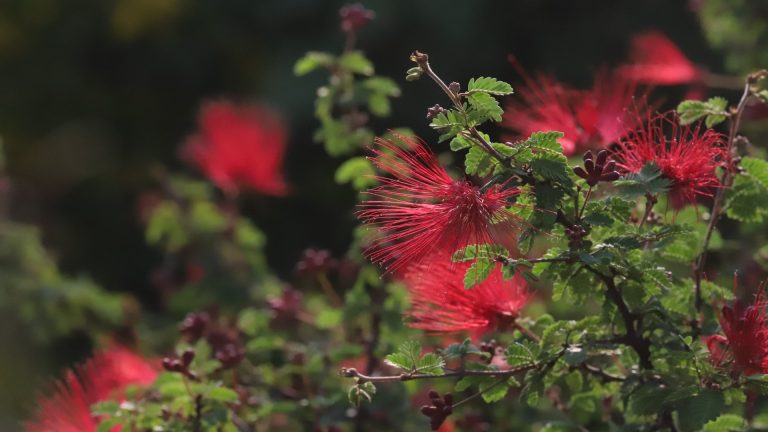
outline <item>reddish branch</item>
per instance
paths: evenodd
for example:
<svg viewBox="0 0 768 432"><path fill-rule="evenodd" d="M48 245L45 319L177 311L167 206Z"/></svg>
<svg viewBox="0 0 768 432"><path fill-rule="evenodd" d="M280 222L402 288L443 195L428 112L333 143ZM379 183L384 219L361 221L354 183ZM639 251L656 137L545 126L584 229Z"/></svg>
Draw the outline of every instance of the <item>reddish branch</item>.
<svg viewBox="0 0 768 432"><path fill-rule="evenodd" d="M710 214L709 222L700 254L695 263L693 271L695 283L694 287L695 307L700 314L703 304L701 285L704 268L706 264L707 250L715 227L724 210L723 205L726 189L732 185L736 171L732 165L733 149L740 127L742 116L748 101L753 92L753 86L760 80L768 75L768 70L762 70L749 75L740 100L736 107L730 112L730 125L727 144L729 159L721 178L721 186L716 193ZM698 318L694 322L694 331L698 332Z"/></svg>

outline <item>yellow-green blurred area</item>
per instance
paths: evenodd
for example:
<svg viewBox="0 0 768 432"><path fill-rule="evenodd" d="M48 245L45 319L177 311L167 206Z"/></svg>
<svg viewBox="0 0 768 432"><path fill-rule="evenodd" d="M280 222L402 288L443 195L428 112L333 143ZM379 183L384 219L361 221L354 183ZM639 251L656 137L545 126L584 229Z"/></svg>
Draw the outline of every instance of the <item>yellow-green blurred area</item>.
<svg viewBox="0 0 768 432"><path fill-rule="evenodd" d="M170 170L197 175L178 160L178 147L195 129L196 113L202 100L224 98L265 103L281 111L287 120L289 136L286 176L294 192L284 199L247 195L242 198L242 212L266 237L266 262L278 276L289 276L302 250L313 245L342 255L353 237L355 192L334 182L333 172L342 161L331 158L312 139L315 90L326 79L320 73L296 79L292 72L294 62L308 50L339 52L345 43L337 20L342 1L299 0L7 0L0 3L0 129L6 161L0 189L0 430L9 430L34 407L33 397L49 378L84 355L103 334L96 323L129 322L140 309L163 315L165 307L150 278L163 259L159 251L147 245L137 210L138 197ZM666 33L691 59L717 73L741 75L768 57L765 24L768 8L764 2L713 0L677 1L660 0L582 1L542 0L449 2L376 0L362 2L378 16L359 36L358 45L375 64L377 74L394 78L404 94L393 102L393 117L372 121L376 131L405 126L431 141L434 137L423 118L427 107L443 100L435 87L404 82L410 51L424 50L445 79L465 82L470 76L493 76L518 84L520 80L506 59L512 52L529 71L545 71L577 86L588 86L597 67L619 63L625 58L630 37L651 28ZM661 89L661 100L678 101L685 89ZM713 30L702 29L700 18Z"/></svg>

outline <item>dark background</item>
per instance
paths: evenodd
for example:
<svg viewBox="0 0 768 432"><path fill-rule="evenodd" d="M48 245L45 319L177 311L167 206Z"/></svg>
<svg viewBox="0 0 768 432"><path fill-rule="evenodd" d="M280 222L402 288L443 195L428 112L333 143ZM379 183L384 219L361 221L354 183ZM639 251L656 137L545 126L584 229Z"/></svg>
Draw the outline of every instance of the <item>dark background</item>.
<svg viewBox="0 0 768 432"><path fill-rule="evenodd" d="M194 130L196 112L202 100L221 97L261 101L279 108L288 119L290 138L286 171L295 193L286 198L246 197L244 209L269 236L268 257L271 265L281 276L289 273L301 251L308 246L326 247L343 254L352 233L354 193L333 183L333 172L341 160L330 159L311 137L316 124L312 114L315 89L327 79L321 72L297 79L291 74L294 61L308 50L340 51L344 40L337 24L341 1L169 0L18 0L0 2L0 130L15 188L11 211L14 218L43 226L44 239L68 274L88 274L108 290L135 292L151 308L156 300L148 277L161 256L146 245L136 213L137 194L153 187L152 171L164 166L172 170L188 169L177 160L178 145ZM378 16L371 26L362 31L358 42L382 75L396 79L404 94L393 103L394 116L373 125L379 133L389 127L408 126L428 140L434 138L424 119L425 107L444 101L438 90L427 82L406 83L403 76L414 48L429 53L434 67L447 80L465 81L472 76L490 75L516 83L520 81L505 58L510 53L516 54L528 70L550 72L567 83L590 86L592 72L601 65L621 62L632 34L651 29L663 30L694 61L720 73L722 59L708 47L687 1L574 1L546 0L437 2L436 1L364 1ZM681 89L669 89L670 95L681 94Z"/></svg>

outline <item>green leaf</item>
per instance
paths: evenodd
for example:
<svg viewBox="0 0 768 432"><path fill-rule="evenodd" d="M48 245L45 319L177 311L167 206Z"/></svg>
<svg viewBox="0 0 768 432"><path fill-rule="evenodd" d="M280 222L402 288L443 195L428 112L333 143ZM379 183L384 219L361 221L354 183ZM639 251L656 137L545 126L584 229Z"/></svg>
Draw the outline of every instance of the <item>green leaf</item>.
<svg viewBox="0 0 768 432"><path fill-rule="evenodd" d="M374 115L378 117L385 117L389 115L391 111L391 105L388 96L383 94L378 93L374 93L368 97L368 110Z"/></svg>
<svg viewBox="0 0 768 432"><path fill-rule="evenodd" d="M741 162L744 173L736 177L732 186L726 193L726 214L731 218L744 222L762 222L768 215L768 161L750 157L744 157Z"/></svg>
<svg viewBox="0 0 768 432"><path fill-rule="evenodd" d="M362 83L363 87L372 92L392 97L398 97L401 93L400 89L393 79L379 76L375 76L365 79Z"/></svg>
<svg viewBox="0 0 768 432"><path fill-rule="evenodd" d="M364 55L361 51L351 51L346 53L339 58L339 66L352 72L364 75L372 75L374 71L373 65Z"/></svg>
<svg viewBox="0 0 768 432"><path fill-rule="evenodd" d="M488 259L478 259L465 271L464 282L464 288L469 289L481 283L490 275L491 271L495 268L496 262Z"/></svg>
<svg viewBox="0 0 768 432"><path fill-rule="evenodd" d="M473 261L477 259L496 260L497 257L501 256L505 257L509 255L509 251L504 246L493 244L471 244L453 253L451 260L454 262L462 262Z"/></svg>
<svg viewBox="0 0 768 432"><path fill-rule="evenodd" d="M735 414L723 414L717 418L706 423L701 431L706 432L734 432L743 431L747 425L745 419Z"/></svg>
<svg viewBox="0 0 768 432"><path fill-rule="evenodd" d="M494 169L495 159L479 146L472 146L465 156L465 172L469 175L476 175L482 177L487 176Z"/></svg>
<svg viewBox="0 0 768 432"><path fill-rule="evenodd" d="M540 352L539 346L529 341L525 341L523 342L514 342L507 348L506 353L507 361L509 365L514 367L521 366L531 365L536 363Z"/></svg>
<svg viewBox="0 0 768 432"><path fill-rule="evenodd" d="M239 400L239 396L237 392L229 388L223 387L213 387L206 392L205 397L211 400L228 403L235 402Z"/></svg>
<svg viewBox="0 0 768 432"><path fill-rule="evenodd" d="M95 415L104 416L112 416L117 414L120 409L120 404L115 401L104 401L95 404L91 406L91 413Z"/></svg>
<svg viewBox="0 0 768 432"><path fill-rule="evenodd" d="M705 423L716 418L722 412L724 405L723 393L711 390L704 390L699 394L676 404L678 413L678 423L680 428L683 432L699 430Z"/></svg>
<svg viewBox="0 0 768 432"><path fill-rule="evenodd" d="M572 393L573 392L577 392L581 390L583 386L583 378L582 374L578 370L574 370L565 376L565 381Z"/></svg>
<svg viewBox="0 0 768 432"><path fill-rule="evenodd" d="M193 203L190 214L190 224L193 228L195 230L202 233L215 233L224 230L228 225L226 217L220 212L218 207L211 202L207 201L198 201Z"/></svg>
<svg viewBox="0 0 768 432"><path fill-rule="evenodd" d="M466 339L461 343L454 343L445 348L441 352L444 359L458 358L462 358L468 355L478 355L482 357L490 357L490 353L481 350L476 346L472 344L470 339Z"/></svg>
<svg viewBox="0 0 768 432"><path fill-rule="evenodd" d="M239 313L237 325L240 330L247 335L252 336L268 328L270 320L270 316L260 309L252 308L246 308Z"/></svg>
<svg viewBox="0 0 768 432"><path fill-rule="evenodd" d="M348 399L351 404L358 407L364 402L372 403L372 396L376 393L376 389L375 385L371 382L366 382L361 384L357 384L351 387L348 392Z"/></svg>
<svg viewBox="0 0 768 432"><path fill-rule="evenodd" d="M471 93L467 98L469 105L473 108L469 114L475 125L483 123L488 120L493 120L495 123L501 121L503 112L498 100L488 93L478 92L480 93Z"/></svg>
<svg viewBox="0 0 768 432"><path fill-rule="evenodd" d="M531 167L534 173L548 180L562 184L566 187L570 187L572 181L569 175L569 168L567 164L567 160L561 155L554 155L544 153L546 154L537 154L531 161Z"/></svg>
<svg viewBox="0 0 768 432"><path fill-rule="evenodd" d="M331 329L337 327L342 321L343 314L343 310L341 309L324 308L317 315L315 323L318 328L325 329Z"/></svg>
<svg viewBox="0 0 768 432"><path fill-rule="evenodd" d="M493 403L502 400L508 392L509 386L506 382L498 383L498 379L488 379L480 383L479 390L481 393L482 399L487 403Z"/></svg>
<svg viewBox="0 0 768 432"><path fill-rule="evenodd" d="M310 51L301 58L295 63L293 71L296 76L300 76L305 75L319 68L328 67L334 63L335 57L328 53Z"/></svg>
<svg viewBox="0 0 768 432"><path fill-rule="evenodd" d="M687 100L680 103L676 109L680 117L680 123L684 125L692 123L706 116L705 123L706 127L710 128L726 119L728 115L727 109L728 101L721 97L714 97L706 101Z"/></svg>
<svg viewBox="0 0 768 432"><path fill-rule="evenodd" d="M428 353L421 357L421 345L415 341L409 340L400 345L397 352L386 356L384 362L389 365L411 373L436 374L442 374L442 368L445 364L443 359L434 353Z"/></svg>
<svg viewBox="0 0 768 432"><path fill-rule="evenodd" d="M110 432L116 427L122 424L123 420L119 418L114 417L108 418L100 421L96 430L98 432Z"/></svg>
<svg viewBox="0 0 768 432"><path fill-rule="evenodd" d="M450 149L453 151L457 151L468 148L472 147L474 144L472 140L463 135L459 134L452 139L450 143Z"/></svg>
<svg viewBox="0 0 768 432"><path fill-rule="evenodd" d="M614 185L618 187L622 193L628 196L637 196L649 194L654 195L668 191L671 185L670 181L662 176L662 172L654 162L647 162L638 173L631 173L616 181Z"/></svg>
<svg viewBox="0 0 768 432"><path fill-rule="evenodd" d="M467 93L483 92L499 96L508 95L513 93L513 89L511 85L505 82L489 77L479 77L470 79L467 87L468 89Z"/></svg>
<svg viewBox="0 0 768 432"><path fill-rule="evenodd" d="M657 384L649 383L639 388L629 396L629 405L628 410L635 415L654 415L662 410L663 403L666 397L672 390L666 387L661 386Z"/></svg>
<svg viewBox="0 0 768 432"><path fill-rule="evenodd" d="M464 122L459 113L455 110L445 110L432 119L430 126L441 134L437 142L442 142L455 137L459 133L464 130Z"/></svg>
<svg viewBox="0 0 768 432"><path fill-rule="evenodd" d="M374 167L368 159L364 157L353 157L342 163L336 171L335 176L335 181L339 184L351 183L356 190L362 190L377 184Z"/></svg>

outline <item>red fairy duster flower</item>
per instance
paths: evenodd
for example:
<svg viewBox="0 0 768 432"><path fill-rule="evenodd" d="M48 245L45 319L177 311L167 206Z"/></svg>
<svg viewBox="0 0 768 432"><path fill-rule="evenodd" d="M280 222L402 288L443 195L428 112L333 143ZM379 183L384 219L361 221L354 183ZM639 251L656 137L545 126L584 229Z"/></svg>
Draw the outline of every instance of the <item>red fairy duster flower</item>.
<svg viewBox="0 0 768 432"><path fill-rule="evenodd" d="M438 332L452 332L469 331L474 335L479 336L490 331L505 328L513 322L530 298L525 280L518 274L509 280L504 280L500 267L495 268L486 280L470 289L465 289L463 280L466 271L472 263L452 263L449 254L439 253L433 255L421 263L410 268L404 279L411 297L411 309L405 313L411 320L409 325L414 328Z"/></svg>
<svg viewBox="0 0 768 432"><path fill-rule="evenodd" d="M674 112L649 118L642 128L632 132L620 142L614 155L619 168L624 174L639 172L646 163L653 162L661 171L663 176L671 182L669 195L672 206L679 209L686 203L693 203L697 196L711 196L713 188L721 187L715 169L726 156L724 136L710 129L702 130L701 124L694 126L681 126Z"/></svg>
<svg viewBox="0 0 768 432"><path fill-rule="evenodd" d="M517 87L517 97L511 98L507 105L503 119L503 125L525 137L536 131L544 131L555 130L565 133L564 137L560 140L565 154L569 155L576 152L576 146L582 134L571 103L574 90L547 75L540 75L535 79L528 75L513 58L513 62L524 80L524 86Z"/></svg>
<svg viewBox="0 0 768 432"><path fill-rule="evenodd" d="M25 425L26 432L96 432L99 421L91 415L91 405L112 398L121 398L123 390L130 385L149 385L154 381L157 375L156 369L144 359L124 348L116 347L95 355L84 364L67 372L64 379L56 383L51 395L41 398L38 402L38 417Z"/></svg>
<svg viewBox="0 0 768 432"><path fill-rule="evenodd" d="M689 84L699 81L703 75L703 71L695 66L680 50L677 46L662 33L654 31L641 34L634 37L631 43L630 64L620 68L621 73L628 78L644 83L662 85L670 85Z"/></svg>
<svg viewBox="0 0 768 432"><path fill-rule="evenodd" d="M623 138L629 130L636 128L640 123L634 113L648 111L645 96L636 98L637 85L635 81L627 79L604 69L595 74L593 88L577 93L574 105L577 121L581 131L580 139L576 141L579 152L588 149L603 149Z"/></svg>
<svg viewBox="0 0 768 432"><path fill-rule="evenodd" d="M517 91L519 98L513 98L507 105L503 125L525 137L536 131L558 130L564 133L564 137L560 140L565 154L570 156L588 149L602 149L622 138L627 130L636 126L635 117L629 115L630 106L639 111L645 110L644 98L635 100L636 86L635 82L603 69L595 75L593 88L588 90L577 90L569 87L546 75L540 75L536 79L532 78L513 60L525 82Z"/></svg>
<svg viewBox="0 0 768 432"><path fill-rule="evenodd" d="M730 362L734 371L748 375L768 372L768 326L766 322L766 303L760 293L752 305L745 306L741 300L735 300L732 304L723 307L721 316L719 321L725 336L717 335L707 337L705 341L710 351L712 362L717 365L724 365Z"/></svg>
<svg viewBox="0 0 768 432"><path fill-rule="evenodd" d="M199 131L188 139L182 150L182 156L199 167L209 179L226 192L235 192L241 187L246 187L267 195L283 195L287 193L288 188L283 178L282 167L286 142L286 135L283 123L275 114L264 108L252 105L235 105L228 101L205 103L199 113Z"/></svg>
<svg viewBox="0 0 768 432"><path fill-rule="evenodd" d="M397 271L404 269L407 265L418 262L436 250L456 250L470 244L492 243L515 229L517 220L507 209L509 199L519 194L519 190L506 188L496 185L482 189L465 180L453 180L439 163L435 155L423 143L400 137L405 148L392 141L378 139L373 161L383 171L393 177L379 177L380 185L367 192L372 198L362 203L358 216L369 226L378 225L378 235L364 254L372 261L387 266L388 270Z"/></svg>

